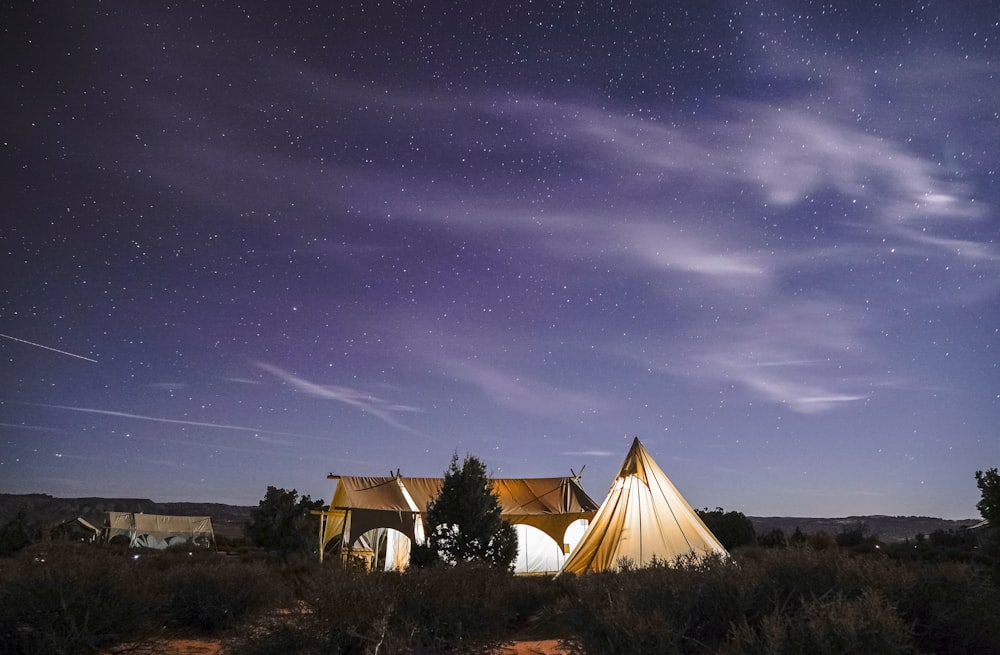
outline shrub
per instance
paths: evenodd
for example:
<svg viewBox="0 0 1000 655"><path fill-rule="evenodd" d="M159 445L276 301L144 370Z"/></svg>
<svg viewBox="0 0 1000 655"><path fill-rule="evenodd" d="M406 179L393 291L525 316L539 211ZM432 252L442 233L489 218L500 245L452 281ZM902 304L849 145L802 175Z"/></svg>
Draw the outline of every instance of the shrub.
<svg viewBox="0 0 1000 655"><path fill-rule="evenodd" d="M466 565L411 570L405 573L387 572L366 573L349 567L331 567L302 582L300 589L304 607L293 615L266 623L262 629L246 632L233 647L233 655L252 655L265 652L286 652L307 655L325 653L388 654L399 653L493 653L509 635L510 627L523 618L522 610L534 611L536 604L524 598L522 580L488 566Z"/></svg>
<svg viewBox="0 0 1000 655"><path fill-rule="evenodd" d="M124 641L137 640L147 626L148 608L137 593L130 561L87 546L73 546L43 551L30 549L4 570L0 586L0 652L12 655L91 653Z"/></svg>
<svg viewBox="0 0 1000 655"><path fill-rule="evenodd" d="M729 560L711 559L705 560L687 560L613 573L592 574L575 579L576 594L569 604L567 621L573 634L572 653L683 653L708 652L722 644L733 620L752 612L750 593L758 583L758 569L739 567Z"/></svg>
<svg viewBox="0 0 1000 655"><path fill-rule="evenodd" d="M281 582L275 569L259 564L241 564L237 562L216 561L208 563L187 562L187 566L174 566L161 573L159 584L159 592L162 598L158 614L165 627L177 630L187 630L202 634L215 634L232 628L265 609L272 609L282 602L291 603L291 593Z"/></svg>
<svg viewBox="0 0 1000 655"><path fill-rule="evenodd" d="M734 626L727 642L719 651L720 655L796 654L807 653L818 655L847 653L902 654L914 652L912 632L904 621L899 617L883 595L877 591L866 591L857 599L846 599L838 595L814 600L803 604L800 617L775 613L767 615L753 627L745 619Z"/></svg>
<svg viewBox="0 0 1000 655"><path fill-rule="evenodd" d="M728 550L753 544L756 540L756 532L751 520L741 512L735 511L728 512L718 507L713 510L706 509L696 511L698 515L723 546Z"/></svg>

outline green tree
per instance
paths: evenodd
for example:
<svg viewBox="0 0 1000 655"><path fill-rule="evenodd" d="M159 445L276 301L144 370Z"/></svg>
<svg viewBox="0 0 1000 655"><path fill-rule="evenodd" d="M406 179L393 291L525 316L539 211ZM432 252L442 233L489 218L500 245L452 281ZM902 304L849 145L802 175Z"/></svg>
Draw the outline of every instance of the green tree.
<svg viewBox="0 0 1000 655"><path fill-rule="evenodd" d="M977 483L982 495L981 499L977 504L977 508L983 517L989 521L992 527L1000 529L1000 476L996 467L985 471L976 471L975 476Z"/></svg>
<svg viewBox="0 0 1000 655"><path fill-rule="evenodd" d="M417 566L425 566L440 562L452 565L465 562L481 562L495 568L510 570L517 555L517 537L513 526L501 518L501 507L484 463L470 454L460 466L456 452L445 475L441 492L428 506L425 522L427 541L422 545L415 545L411 552L411 563Z"/></svg>
<svg viewBox="0 0 1000 655"><path fill-rule="evenodd" d="M981 492L981 499L976 505L981 514L989 523L988 536L985 541L983 550L992 563L992 569L994 581L1000 584L1000 476L996 467L983 471L976 471L975 476L979 488Z"/></svg>
<svg viewBox="0 0 1000 655"><path fill-rule="evenodd" d="M701 519L717 538L724 548L730 550L734 548L753 544L756 540L756 532L751 520L742 513L735 511L727 512L718 506L715 510L696 510Z"/></svg>
<svg viewBox="0 0 1000 655"><path fill-rule="evenodd" d="M288 490L269 486L264 497L250 513L250 518L244 529L245 536L257 546L286 559L292 554L304 554L314 552L318 547L318 539L314 520L310 513L314 509L321 509L324 503L320 500L312 500L307 494L299 498L297 490Z"/></svg>

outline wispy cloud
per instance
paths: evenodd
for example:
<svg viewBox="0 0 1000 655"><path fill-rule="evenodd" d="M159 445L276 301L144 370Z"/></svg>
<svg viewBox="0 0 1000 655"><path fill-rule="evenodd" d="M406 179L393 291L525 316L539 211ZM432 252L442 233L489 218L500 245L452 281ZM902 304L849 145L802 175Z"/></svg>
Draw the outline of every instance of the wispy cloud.
<svg viewBox="0 0 1000 655"><path fill-rule="evenodd" d="M226 430L246 432L257 434L268 434L299 438L325 440L324 438L305 434L277 431L255 427L242 426L231 424L217 423L165 418L111 410L41 403L14 401L6 401L29 406L99 415L134 420Z"/></svg>
<svg viewBox="0 0 1000 655"><path fill-rule="evenodd" d="M366 392L343 386L318 384L299 377L276 366L262 362L257 362L256 366L282 380L297 390L317 398L332 400L355 408L382 421L392 427L420 436L426 435L400 422L393 414L402 412L409 413L423 411L416 407L387 400Z"/></svg>
<svg viewBox="0 0 1000 655"><path fill-rule="evenodd" d="M473 361L453 361L444 363L445 369L458 378L473 385L492 401L513 409L521 413L561 421L566 421L579 417L582 412L607 407L607 400L589 392L568 391L528 375L513 372Z"/></svg>
<svg viewBox="0 0 1000 655"><path fill-rule="evenodd" d="M588 450L584 451L565 451L560 454L570 456L581 456L602 457L621 456L621 453L614 453L610 451L598 450Z"/></svg>
<svg viewBox="0 0 1000 655"><path fill-rule="evenodd" d="M0 422L0 427L22 430L47 432L58 433L63 431L56 428L23 424L10 423Z"/></svg>

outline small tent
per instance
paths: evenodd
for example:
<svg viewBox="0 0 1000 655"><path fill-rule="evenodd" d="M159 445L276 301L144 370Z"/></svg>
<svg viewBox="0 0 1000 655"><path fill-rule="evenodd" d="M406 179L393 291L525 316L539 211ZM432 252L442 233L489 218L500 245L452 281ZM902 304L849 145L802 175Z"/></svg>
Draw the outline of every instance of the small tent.
<svg viewBox="0 0 1000 655"><path fill-rule="evenodd" d="M80 516L73 519L67 520L57 525L50 531L50 535L53 540L72 541L91 543L97 541L101 533L101 529L95 526Z"/></svg>
<svg viewBox="0 0 1000 655"><path fill-rule="evenodd" d="M176 516L110 511L105 530L105 541L109 542L116 537L123 536L128 540L129 547L140 547L161 550L177 545L191 545L203 547L213 546L215 541L211 518L207 516Z"/></svg>
<svg viewBox="0 0 1000 655"><path fill-rule="evenodd" d="M410 542L422 543L425 537L423 520L428 504L439 495L444 478L411 478L397 475L384 477L329 475L338 483L329 509L317 512L320 516L320 558L331 542L339 544L345 558L359 537L366 534L376 553L376 568L399 569L408 565ZM502 518L518 528L520 555L515 571L519 573L558 572L580 532L570 528L577 520L593 518L598 506L583 489L577 476L557 478L506 478L493 480L493 489L499 499Z"/></svg>
<svg viewBox="0 0 1000 655"><path fill-rule="evenodd" d="M686 555L702 556L713 554L728 556L727 552L655 462L636 437L607 496L580 541L563 566L562 571L576 574L614 569L624 560L637 567L648 566L655 559L666 563Z"/></svg>

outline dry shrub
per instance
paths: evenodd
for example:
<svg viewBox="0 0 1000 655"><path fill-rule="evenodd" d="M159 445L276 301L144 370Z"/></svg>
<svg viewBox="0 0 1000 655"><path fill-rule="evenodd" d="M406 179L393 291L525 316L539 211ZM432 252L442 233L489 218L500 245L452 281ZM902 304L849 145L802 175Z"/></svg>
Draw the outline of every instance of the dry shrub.
<svg viewBox="0 0 1000 655"><path fill-rule="evenodd" d="M608 655L631 653L809 653L844 652L901 653L1000 653L1000 593L985 573L965 564L902 564L877 554L853 555L837 549L790 548L781 550L752 548L740 551L737 562L710 561L699 566L681 565L589 575L574 579L574 595L566 607L566 621L572 628L571 652Z"/></svg>
<svg viewBox="0 0 1000 655"><path fill-rule="evenodd" d="M177 632L213 635L232 629L263 612L292 602L291 590L283 583L278 571L261 563L245 563L218 558L214 561L188 562L186 566L182 561L162 571L156 583L158 615L164 627Z"/></svg>
<svg viewBox="0 0 1000 655"><path fill-rule="evenodd" d="M232 648L233 655L253 655L266 652L298 653L304 655L327 653L392 655L406 653L493 653L507 639L512 625L524 618L522 612L536 610L537 603L516 592L521 582L508 573L485 567L464 565L456 567L437 567L397 573L378 572L366 573L350 567L329 567L302 581L299 590L305 609L294 616L272 621L254 630L248 630Z"/></svg>
<svg viewBox="0 0 1000 655"><path fill-rule="evenodd" d="M1000 591L983 570L978 570L969 565L953 563L925 564L912 565L920 571L909 583L894 590L892 597L901 616L914 625L917 645L921 652L935 653L939 655L960 655L968 653L1000 653Z"/></svg>
<svg viewBox="0 0 1000 655"><path fill-rule="evenodd" d="M3 570L0 588L0 652L11 655L68 655L93 652L126 641L134 641L142 635L148 623L149 611L137 592L130 560L87 546L68 545L44 550L29 549Z"/></svg>
<svg viewBox="0 0 1000 655"><path fill-rule="evenodd" d="M819 599L804 604L801 613L794 615L769 614L752 627L745 619L732 628L729 639L718 652L722 655L794 655L800 653L820 655L847 653L861 653L889 655L915 653L912 632L879 591L866 591L857 599L846 599L839 597Z"/></svg>
<svg viewBox="0 0 1000 655"><path fill-rule="evenodd" d="M752 594L759 577L757 569L743 569L731 561L716 559L689 560L657 565L649 568L585 575L575 580L576 593L569 604L567 622L571 628L573 639L569 646L573 653L685 653L706 652L722 643L734 618L751 612Z"/></svg>

